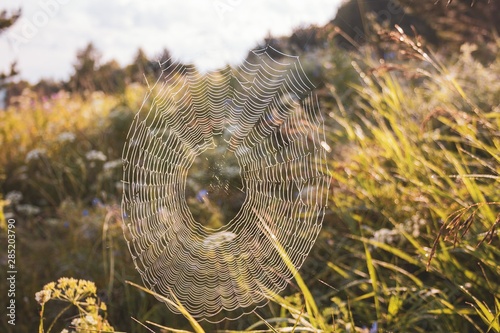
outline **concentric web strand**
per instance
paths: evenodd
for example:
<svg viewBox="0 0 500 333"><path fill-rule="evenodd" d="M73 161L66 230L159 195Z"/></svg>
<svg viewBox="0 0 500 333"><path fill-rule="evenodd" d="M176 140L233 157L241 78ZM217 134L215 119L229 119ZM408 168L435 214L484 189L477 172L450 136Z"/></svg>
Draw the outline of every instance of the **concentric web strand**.
<svg viewBox="0 0 500 333"><path fill-rule="evenodd" d="M235 70L230 68L202 75L194 69L168 61L162 64L162 75L150 90L132 124L124 150L124 191L122 207L124 218L124 232L135 264L146 286L158 294L173 300L177 299L195 318L217 321L226 318L236 318L267 303L274 293L282 291L306 258L318 235L327 203L329 180L325 159L327 145L324 139L322 121L316 98L310 91L314 87L307 78L297 57L284 55L269 47L254 52L247 62ZM177 312L176 308L168 304L172 311Z"/></svg>

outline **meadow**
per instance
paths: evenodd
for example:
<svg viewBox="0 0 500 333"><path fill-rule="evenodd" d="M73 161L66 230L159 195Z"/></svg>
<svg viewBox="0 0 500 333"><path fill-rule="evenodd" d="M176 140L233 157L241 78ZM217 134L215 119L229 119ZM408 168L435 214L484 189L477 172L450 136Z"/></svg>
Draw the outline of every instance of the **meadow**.
<svg viewBox="0 0 500 333"><path fill-rule="evenodd" d="M85 95L62 92L42 98L27 90L0 114L0 174L3 190L0 205L1 241L6 244L8 218L16 218L17 274L17 321L15 329L2 320L3 332L91 332L102 331L131 332L162 331L167 327L193 331L318 332L500 332L500 239L498 233L500 222L500 75L499 39L494 46L496 58L485 63L473 57L478 45L463 44L458 53L449 54L435 53L401 31L389 32L382 61L370 44L350 52L331 44L300 57L304 67L315 81L325 124L325 132L330 148L328 164L332 179L330 199L322 230L307 260L288 289L255 313L236 320L212 324L194 321L188 313L173 315L147 291L133 284L141 285L122 233L120 205L122 180L121 152L128 130L148 88L140 83L128 84L120 94L89 93ZM6 285L0 284L0 295L6 295ZM0 255L2 265L7 264L4 250Z"/></svg>

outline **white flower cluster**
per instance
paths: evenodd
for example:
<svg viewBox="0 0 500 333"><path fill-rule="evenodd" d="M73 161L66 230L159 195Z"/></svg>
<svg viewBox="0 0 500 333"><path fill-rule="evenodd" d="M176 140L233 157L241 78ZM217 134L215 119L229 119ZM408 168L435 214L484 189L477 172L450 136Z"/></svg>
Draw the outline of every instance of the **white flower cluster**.
<svg viewBox="0 0 500 333"><path fill-rule="evenodd" d="M76 318L71 321L71 323L72 327L76 328L76 332L81 332L94 331L97 327L100 321L101 322L102 322L102 318L99 314L97 320L93 315L89 314L88 314L83 317ZM71 331L71 333L73 332L75 331Z"/></svg>
<svg viewBox="0 0 500 333"><path fill-rule="evenodd" d="M37 148L30 151L26 154L25 161L28 162L32 161L33 160L37 160L46 155L46 150L42 148Z"/></svg>
<svg viewBox="0 0 500 333"><path fill-rule="evenodd" d="M85 154L87 160L92 161L106 161L107 159L106 155L100 151L94 150L87 152L86 155Z"/></svg>
<svg viewBox="0 0 500 333"><path fill-rule="evenodd" d="M63 132L59 134L57 140L62 143L71 142L73 142L76 138L75 134L71 132Z"/></svg>
<svg viewBox="0 0 500 333"><path fill-rule="evenodd" d="M423 218L419 216L415 215L410 219L406 220L403 225L403 229L414 237L419 237L421 228L427 224L427 221Z"/></svg>
<svg viewBox="0 0 500 333"><path fill-rule="evenodd" d="M397 230L393 229L381 228L381 229L374 231L372 239L375 241L382 243L391 244L395 242L398 238L399 237L399 233Z"/></svg>
<svg viewBox="0 0 500 333"><path fill-rule="evenodd" d="M45 304L46 302L50 300L52 292L50 291L52 290L41 290L35 294L35 300L41 305Z"/></svg>
<svg viewBox="0 0 500 333"><path fill-rule="evenodd" d="M121 159L117 159L117 160L110 161L105 163L103 166L103 168L105 171L114 169L122 166L122 164L123 164Z"/></svg>
<svg viewBox="0 0 500 333"><path fill-rule="evenodd" d="M19 204L22 200L23 196L21 192L17 191L11 191L6 194L5 198L9 203L14 205Z"/></svg>
<svg viewBox="0 0 500 333"><path fill-rule="evenodd" d="M38 207L33 205L27 204L22 204L24 205L19 205L16 207L18 212L25 214L23 215L32 216L39 214L41 211L42 210Z"/></svg>
<svg viewBox="0 0 500 333"><path fill-rule="evenodd" d="M411 234L414 237L418 237L420 234L420 229L427 223L425 219L417 215L414 215L409 219L395 226L395 228L393 229L382 228L373 232L372 240L383 243L390 244L395 243L401 239L401 235L405 233Z"/></svg>

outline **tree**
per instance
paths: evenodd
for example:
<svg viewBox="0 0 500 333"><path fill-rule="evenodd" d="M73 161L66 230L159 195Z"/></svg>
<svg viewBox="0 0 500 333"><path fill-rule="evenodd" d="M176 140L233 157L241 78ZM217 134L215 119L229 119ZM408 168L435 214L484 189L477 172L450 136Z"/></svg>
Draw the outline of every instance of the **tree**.
<svg viewBox="0 0 500 333"><path fill-rule="evenodd" d="M430 1L398 0L405 8L407 12L411 12L415 15L424 19L428 24L436 33L440 44L445 43L449 45L452 49L456 49L466 42L473 43L494 42L496 35L500 30L500 2L488 0L434 0Z"/></svg>
<svg viewBox="0 0 500 333"><path fill-rule="evenodd" d="M147 56L143 50L139 48L135 57L132 64L128 65L126 69L127 78L132 82L144 83L145 75L149 80L149 77L153 75L155 71L155 66L158 67L158 65L153 61L149 60Z"/></svg>
<svg viewBox="0 0 500 333"><path fill-rule="evenodd" d="M21 10L18 10L12 13L10 13L5 10L0 12L0 34L4 33L7 29L14 25L19 18L21 14ZM16 68L16 63L14 62L11 66L10 71L6 73L0 72L0 88L7 79L12 77L18 74L18 70Z"/></svg>
<svg viewBox="0 0 500 333"><path fill-rule="evenodd" d="M355 48L369 42L376 44L378 41L377 31L373 31L373 27L371 23L379 24L391 29L397 24L408 32L414 27L428 42L437 43L435 31L429 25L425 16L417 15L406 7L402 5L401 1L395 0L351 0L344 3L339 9L336 16L331 22L334 26L338 28L342 33L336 36L336 41L341 47L348 48ZM429 2L435 3L435 1L428 1L424 0L414 4L415 7L425 2Z"/></svg>
<svg viewBox="0 0 500 333"><path fill-rule="evenodd" d="M109 94L123 93L125 89L125 72L116 60L112 60L100 66L95 72L94 79L94 85L96 90L99 90Z"/></svg>
<svg viewBox="0 0 500 333"><path fill-rule="evenodd" d="M17 75L19 72L16 67L16 62L12 63L9 72L0 72L0 108L5 108L7 103L9 94L5 87L9 79ZM10 13L5 10L0 12L0 34L4 33L7 29L14 25L19 18L21 14L21 10L20 9L12 13Z"/></svg>
<svg viewBox="0 0 500 333"><path fill-rule="evenodd" d="M339 44L346 47L352 46L352 42L357 46L369 41L377 43L376 31L371 30L368 17L373 17L377 23L391 29L396 24L400 26L408 33L413 29L429 43L441 48L445 47L452 51L457 51L464 42L475 43L494 43L496 32L500 31L500 2L483 0L349 0L340 7L335 19L330 22L344 33L336 38Z"/></svg>
<svg viewBox="0 0 500 333"><path fill-rule="evenodd" d="M77 92L94 91L96 87L95 86L94 75L99 66L100 60L102 56L93 43L89 43L84 49L77 51L77 60L74 66L74 73L71 77L69 81L69 86L72 91Z"/></svg>
<svg viewBox="0 0 500 333"><path fill-rule="evenodd" d="M9 13L5 10L4 10L0 12L0 33L2 33L8 28L12 26L19 18L21 14L21 10L18 10L12 13Z"/></svg>

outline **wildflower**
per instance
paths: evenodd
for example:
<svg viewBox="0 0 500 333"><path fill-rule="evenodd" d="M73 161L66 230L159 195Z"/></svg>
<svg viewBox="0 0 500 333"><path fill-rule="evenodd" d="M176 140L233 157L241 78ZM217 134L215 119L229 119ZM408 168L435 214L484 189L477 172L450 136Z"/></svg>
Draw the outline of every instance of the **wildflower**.
<svg viewBox="0 0 500 333"><path fill-rule="evenodd" d="M65 292L66 296L70 299L76 298L75 297L75 290L73 289L67 289Z"/></svg>
<svg viewBox="0 0 500 333"><path fill-rule="evenodd" d="M197 193L196 198L200 203L204 203L206 200L208 195L208 191L206 189L202 189Z"/></svg>
<svg viewBox="0 0 500 333"><path fill-rule="evenodd" d="M25 161L27 162L31 162L29 161L40 159L41 157L46 155L46 150L42 148L37 148L30 151L26 154Z"/></svg>
<svg viewBox="0 0 500 333"><path fill-rule="evenodd" d="M223 231L221 232L215 233L205 238L204 242L203 240L203 245L206 249L210 250L214 249L218 247L224 243L230 241L236 237L236 234L227 231Z"/></svg>
<svg viewBox="0 0 500 333"><path fill-rule="evenodd" d="M39 214L41 211L42 210L38 207L33 205L27 204L22 204L24 205L19 205L17 206L17 210L21 213L22 213L28 216L33 216Z"/></svg>
<svg viewBox="0 0 500 333"><path fill-rule="evenodd" d="M372 239L375 241L383 243L389 244L393 243L396 239L399 233L395 230L390 230L386 228L381 228L373 233L373 235Z"/></svg>
<svg viewBox="0 0 500 333"><path fill-rule="evenodd" d="M81 322L81 319L79 318L75 318L71 321L71 325L75 327L79 327Z"/></svg>
<svg viewBox="0 0 500 333"><path fill-rule="evenodd" d="M77 286L78 280L74 278L69 278L68 281L68 287L71 288L76 288Z"/></svg>
<svg viewBox="0 0 500 333"><path fill-rule="evenodd" d="M10 202L9 203L13 204L17 204L22 200L23 196L21 192L17 191L11 191L6 194L5 199Z"/></svg>
<svg viewBox="0 0 500 333"><path fill-rule="evenodd" d="M107 162L103 165L103 169L106 171L114 169L122 166L122 160L120 159L116 159L118 160L115 160Z"/></svg>
<svg viewBox="0 0 500 333"><path fill-rule="evenodd" d="M57 140L62 143L71 142L73 142L74 141L76 137L74 133L70 132L63 132L58 135Z"/></svg>
<svg viewBox="0 0 500 333"><path fill-rule="evenodd" d="M45 304L45 303L51 299L51 291L49 290L41 290L35 294L35 300L41 305Z"/></svg>
<svg viewBox="0 0 500 333"><path fill-rule="evenodd" d="M56 282L52 282L45 285L43 290L35 294L36 301L42 305L50 299L57 299L77 306L80 315L71 321L71 327L75 330L64 330L60 333L95 332L100 331L113 332L114 328L99 314L100 309L105 313L106 309L106 305L98 299L95 283L91 281L62 277ZM43 318L43 306L40 317Z"/></svg>
<svg viewBox="0 0 500 333"><path fill-rule="evenodd" d="M94 283L95 282L87 281L86 280L87 290L90 293L96 294L97 293L97 289Z"/></svg>
<svg viewBox="0 0 500 333"><path fill-rule="evenodd" d="M123 189L123 183L120 181L116 182L115 183L115 189L118 191L122 191Z"/></svg>
<svg viewBox="0 0 500 333"><path fill-rule="evenodd" d="M100 151L94 150L92 150L86 153L86 159L90 161L106 161L107 159L106 155Z"/></svg>
<svg viewBox="0 0 500 333"><path fill-rule="evenodd" d="M95 294L97 291L94 283L90 281L82 280L78 280L78 284L77 289L78 293L90 293Z"/></svg>
<svg viewBox="0 0 500 333"><path fill-rule="evenodd" d="M57 288L63 289L64 288L68 285L69 278L63 277L61 278L59 278L58 281Z"/></svg>
<svg viewBox="0 0 500 333"><path fill-rule="evenodd" d="M410 233L411 233L413 237L418 237L420 234L420 228L426 224L426 220L417 215L414 215L409 219L404 222L401 227L405 232Z"/></svg>
<svg viewBox="0 0 500 333"><path fill-rule="evenodd" d="M88 324L92 325L96 325L97 323L97 322L93 316L89 314L85 316L85 319Z"/></svg>
<svg viewBox="0 0 500 333"><path fill-rule="evenodd" d="M43 289L46 290L53 291L55 288L55 282L51 282L47 284L46 284Z"/></svg>

